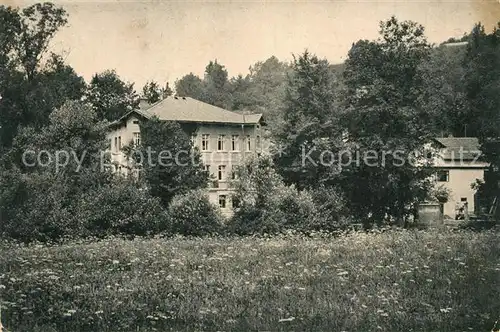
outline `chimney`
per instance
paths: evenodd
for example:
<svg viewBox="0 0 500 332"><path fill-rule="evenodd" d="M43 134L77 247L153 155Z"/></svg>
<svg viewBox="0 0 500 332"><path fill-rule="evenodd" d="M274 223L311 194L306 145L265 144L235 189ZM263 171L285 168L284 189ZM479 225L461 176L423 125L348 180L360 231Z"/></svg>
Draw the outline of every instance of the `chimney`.
<svg viewBox="0 0 500 332"><path fill-rule="evenodd" d="M172 95L172 91L169 86L169 83L167 82L164 89L163 90L163 99L165 99L170 96Z"/></svg>

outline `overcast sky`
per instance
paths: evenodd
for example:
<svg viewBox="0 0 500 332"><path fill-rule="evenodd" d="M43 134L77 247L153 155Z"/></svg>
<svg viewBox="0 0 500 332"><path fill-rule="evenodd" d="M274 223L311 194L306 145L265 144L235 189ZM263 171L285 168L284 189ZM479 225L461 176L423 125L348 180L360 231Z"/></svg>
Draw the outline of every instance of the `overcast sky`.
<svg viewBox="0 0 500 332"><path fill-rule="evenodd" d="M294 2L220 1L166 1L158 2L72 1L56 2L69 12L69 24L58 35L52 46L55 51L65 53L67 62L88 81L95 72L114 68L123 79L136 83L136 88L140 88L147 80L153 79L160 82L173 81L190 72L201 75L209 60L216 59L226 66L231 76L241 73L246 74L250 65L274 55L283 60L290 60L292 54L302 53L306 48L333 63L342 62L353 42L362 39L373 39L377 37L379 21L389 18L393 13L400 20L414 20L424 25L430 41L438 43L452 37L460 37L471 29L475 22L481 21L491 28L500 17L500 0L472 0L384 1L380 0L360 1L339 0L335 1ZM32 2L9 1L9 5L24 6Z"/></svg>

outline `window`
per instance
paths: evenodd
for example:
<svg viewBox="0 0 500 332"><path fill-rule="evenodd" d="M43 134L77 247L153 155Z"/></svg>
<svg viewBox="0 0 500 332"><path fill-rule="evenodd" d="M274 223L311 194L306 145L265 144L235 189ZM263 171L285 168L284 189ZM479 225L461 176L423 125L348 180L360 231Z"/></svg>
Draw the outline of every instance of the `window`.
<svg viewBox="0 0 500 332"><path fill-rule="evenodd" d="M208 172L210 175L210 165L204 165L204 171Z"/></svg>
<svg viewBox="0 0 500 332"><path fill-rule="evenodd" d="M226 203L227 199L226 195L219 195L219 207L222 208L226 208Z"/></svg>
<svg viewBox="0 0 500 332"><path fill-rule="evenodd" d="M225 135L219 135L218 138L218 151L222 151L226 150L224 148Z"/></svg>
<svg viewBox="0 0 500 332"><path fill-rule="evenodd" d="M251 139L250 135L247 135L246 139L246 143L247 147L246 146L247 151L251 151Z"/></svg>
<svg viewBox="0 0 500 332"><path fill-rule="evenodd" d="M461 202L467 202L467 197L461 197Z"/></svg>
<svg viewBox="0 0 500 332"><path fill-rule="evenodd" d="M449 171L447 170L437 171L437 181L442 182L448 182L449 180Z"/></svg>
<svg viewBox="0 0 500 332"><path fill-rule="evenodd" d="M261 149L261 143L260 136L257 136L256 139L256 149L259 150Z"/></svg>
<svg viewBox="0 0 500 332"><path fill-rule="evenodd" d="M232 135L231 146L231 150L234 151L239 151L239 136L237 135Z"/></svg>
<svg viewBox="0 0 500 332"><path fill-rule="evenodd" d="M208 151L209 149L209 135L207 134L203 134L202 137L202 151Z"/></svg>
<svg viewBox="0 0 500 332"><path fill-rule="evenodd" d="M108 140L108 148L111 149L112 149L112 140L110 137Z"/></svg>
<svg viewBox="0 0 500 332"><path fill-rule="evenodd" d="M236 180L238 178L237 173L236 169L235 171L234 169L231 173L231 178L232 180Z"/></svg>
<svg viewBox="0 0 500 332"><path fill-rule="evenodd" d="M224 179L225 171L226 166L224 165L219 165L218 168L218 180L222 180Z"/></svg>
<svg viewBox="0 0 500 332"><path fill-rule="evenodd" d="M122 148L121 137L122 136L118 136L118 149L120 150Z"/></svg>
<svg viewBox="0 0 500 332"><path fill-rule="evenodd" d="M114 150L117 151L118 151L118 139L116 136L114 139Z"/></svg>
<svg viewBox="0 0 500 332"><path fill-rule="evenodd" d="M232 207L235 208L239 208L240 206L240 200L236 197L233 196L232 199Z"/></svg>
<svg viewBox="0 0 500 332"><path fill-rule="evenodd" d="M135 132L134 134L133 132L133 143L135 147L136 147L140 146L141 142L140 134L139 132Z"/></svg>
<svg viewBox="0 0 500 332"><path fill-rule="evenodd" d="M139 120L133 120L133 124L139 124Z"/></svg>

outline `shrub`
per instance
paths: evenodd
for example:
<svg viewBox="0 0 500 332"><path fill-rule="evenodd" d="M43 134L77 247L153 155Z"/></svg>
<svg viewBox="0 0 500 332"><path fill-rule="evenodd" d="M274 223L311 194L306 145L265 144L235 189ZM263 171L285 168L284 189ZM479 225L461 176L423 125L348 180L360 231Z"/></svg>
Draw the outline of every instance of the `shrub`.
<svg viewBox="0 0 500 332"><path fill-rule="evenodd" d="M169 223L167 213L162 207L159 199L154 198L145 191L138 188L131 181L120 179L92 188L81 188L69 186L65 179L49 172L41 173L22 174L12 171L11 176L7 178L7 183L0 181L0 213L2 213L2 222L0 226L0 232L3 236L16 239L24 242L39 241L57 241L63 238L75 238L84 236L131 235L147 235L169 230Z"/></svg>
<svg viewBox="0 0 500 332"><path fill-rule="evenodd" d="M110 184L90 191L84 194L78 206L76 215L79 222L83 223L83 227L87 235L102 237L108 235L139 235L139 236L170 232L170 220L167 213L161 204L160 199L151 196L145 189L137 187L132 181L124 179L119 179Z"/></svg>
<svg viewBox="0 0 500 332"><path fill-rule="evenodd" d="M5 181L0 181L0 201L2 217L0 232L4 236L27 242L35 240L46 241L54 240L69 234L78 233L77 229L79 225L73 223L75 199L71 189L59 178L53 174L47 173L35 173L28 175L22 174L16 171L12 171Z"/></svg>
<svg viewBox="0 0 500 332"><path fill-rule="evenodd" d="M249 234L269 234L278 233L288 229L303 231L308 229L310 221L315 219L316 209L312 196L306 191L299 191L293 186L286 186L281 178L274 169L272 161L266 157L252 159L240 173L239 180L235 185L235 199L240 202L240 206L235 212L230 223L230 230L240 235Z"/></svg>
<svg viewBox="0 0 500 332"><path fill-rule="evenodd" d="M312 219L308 225L308 230L317 231L327 231L329 232L346 229L352 222L349 211L345 199L339 190L329 187L321 186L311 192L311 196L316 208L314 219Z"/></svg>
<svg viewBox="0 0 500 332"><path fill-rule="evenodd" d="M194 190L182 195L175 196L169 206L169 213L172 224L172 232L182 235L189 236L201 236L218 233L222 231L222 216L218 208L210 202L207 194L202 190Z"/></svg>

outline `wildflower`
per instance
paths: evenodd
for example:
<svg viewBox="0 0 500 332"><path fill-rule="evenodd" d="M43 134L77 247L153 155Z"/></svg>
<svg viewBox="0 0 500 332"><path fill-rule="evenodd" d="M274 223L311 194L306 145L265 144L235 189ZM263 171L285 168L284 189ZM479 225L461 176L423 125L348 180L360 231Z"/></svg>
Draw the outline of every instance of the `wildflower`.
<svg viewBox="0 0 500 332"><path fill-rule="evenodd" d="M295 320L295 317L292 316L292 317L280 319L279 320L278 322L289 322Z"/></svg>

